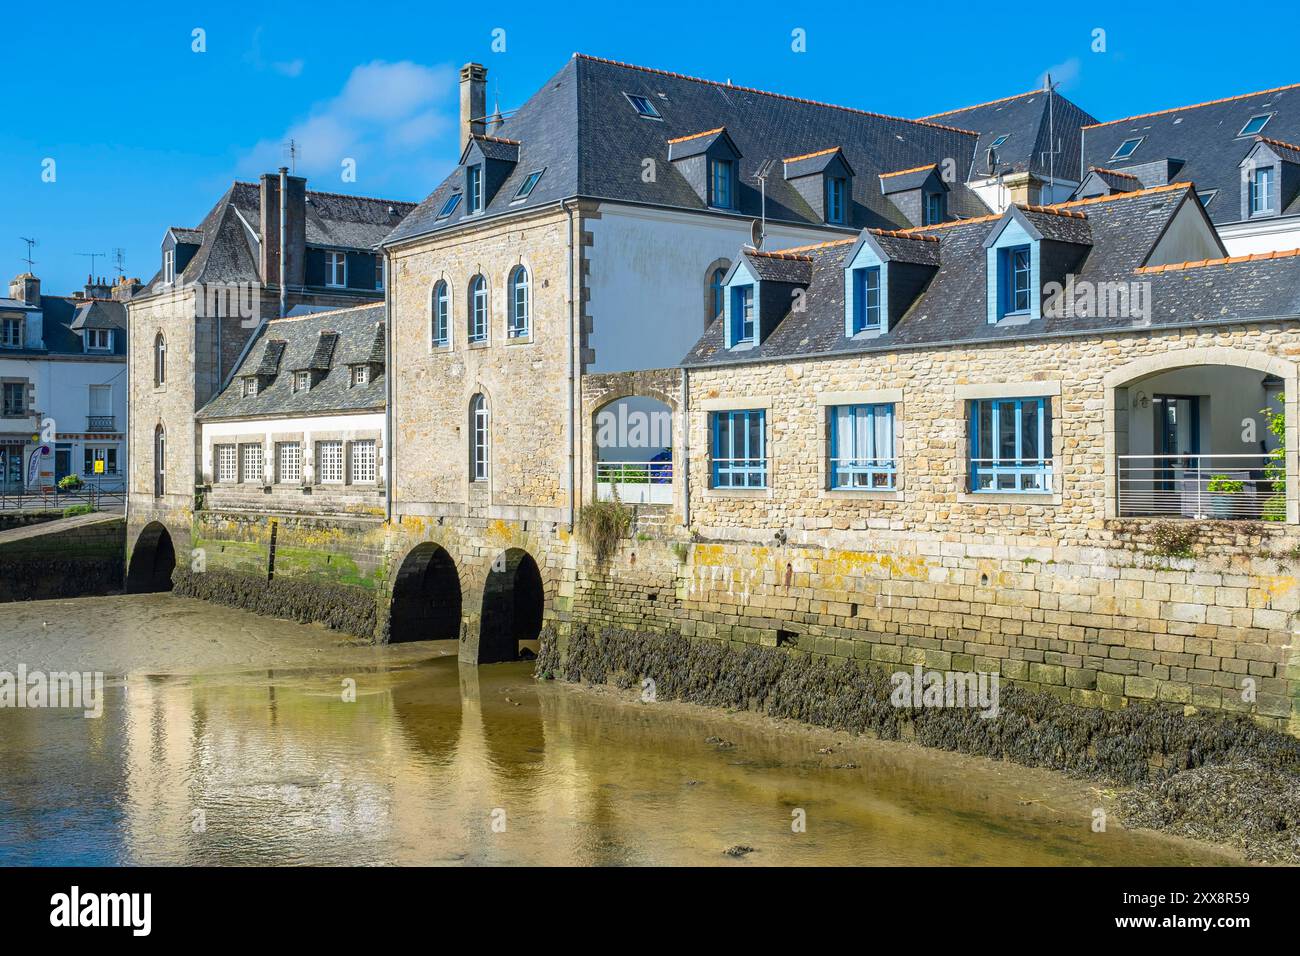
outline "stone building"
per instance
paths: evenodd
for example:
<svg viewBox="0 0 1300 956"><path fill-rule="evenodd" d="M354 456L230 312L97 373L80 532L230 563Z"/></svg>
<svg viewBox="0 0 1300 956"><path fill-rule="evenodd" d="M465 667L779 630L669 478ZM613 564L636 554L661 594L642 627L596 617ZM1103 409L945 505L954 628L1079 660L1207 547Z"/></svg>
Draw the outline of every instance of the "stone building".
<svg viewBox="0 0 1300 956"><path fill-rule="evenodd" d="M1238 710L1296 729L1296 666L1289 635L1297 605L1296 380L1297 255L1231 258L1193 183L1169 182L1044 205L1023 201L1096 189L1040 156L1045 142L1083 163L1085 113L1055 94L1034 93L921 121L895 119L578 55L507 119L486 119L483 67L464 67L458 166L383 242L388 274L380 494L383 520L362 504L298 508L304 493L254 481L204 490L204 515L181 515L185 536L202 527L207 578L177 570L189 592L280 613L296 599L275 558L281 547L338 556L295 571L314 606L292 612L384 641L456 636L465 662L510 660L548 624L563 638L575 624L614 625L875 662L994 672L1090 705L1121 706L1130 698ZM261 445L263 474L277 432L297 432L276 408L274 427L203 410L201 445ZM604 558L581 533L584 507L636 493L634 531ZM637 439L634 419L652 407L667 415L667 438ZM131 564L155 568L168 559L142 537ZM273 330L241 362L241 379L266 361ZM215 458L193 456L206 482Z"/></svg>
<svg viewBox="0 0 1300 956"><path fill-rule="evenodd" d="M384 296L383 258L376 251L378 244L413 207L409 203L307 190L306 181L283 170L252 183L234 182L197 228L170 227L163 236L159 272L130 300L130 474L129 539L134 541L144 532L151 549L162 543L167 554L189 550L196 489L203 481L199 423L195 414L224 389L268 319L325 309L381 302ZM140 580L155 580L149 572Z"/></svg>

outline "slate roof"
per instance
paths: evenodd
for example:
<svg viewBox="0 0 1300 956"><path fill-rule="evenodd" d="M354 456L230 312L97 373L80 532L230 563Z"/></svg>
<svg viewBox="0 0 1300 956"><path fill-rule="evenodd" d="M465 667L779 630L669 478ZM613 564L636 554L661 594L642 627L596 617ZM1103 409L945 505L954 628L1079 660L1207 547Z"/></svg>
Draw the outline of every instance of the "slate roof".
<svg viewBox="0 0 1300 956"><path fill-rule="evenodd" d="M250 417L286 416L383 409L385 402L383 368L374 371L368 384L352 387L349 365L375 361L375 340L381 343L378 358L381 363L385 305L381 303L266 321L232 377L229 385L196 414L201 420L220 420ZM326 373L307 391L293 392L293 369L319 368ZM275 376L252 396L243 396L242 377L255 374ZM323 365L322 333L334 333L334 342L328 348L328 363Z"/></svg>
<svg viewBox="0 0 1300 956"><path fill-rule="evenodd" d="M1040 89L972 106L931 115L923 118L976 131L979 135L978 143L974 145L974 161L971 166L969 179L987 178L986 151L999 136L1006 135L1008 140L997 150L998 169L1009 172L1028 172L1046 178L1054 167L1048 156L1053 132L1060 144L1059 154L1055 156L1054 168L1057 178L1076 180L1080 175L1080 127L1096 122L1094 117L1059 93L1051 95L1052 109L1049 122L1047 91Z"/></svg>
<svg viewBox="0 0 1300 956"><path fill-rule="evenodd" d="M498 136L520 142L518 164L484 208L487 215L531 209L571 197L617 200L681 209L705 210L706 203L669 159L670 141L723 128L741 153L737 213L750 219L760 215L760 191L752 176L766 159L776 162L768 179L768 219L824 226L795 188L783 178L782 161L839 146L853 171L851 225L896 228L910 224L880 189L879 174L955 158L964 180L978 136L956 123L907 120L577 54L505 121ZM387 237L388 244L459 225L469 218L464 201L447 219L436 218L448 196L463 189L464 172L458 167ZM989 211L973 192L959 186L948 199L953 214L974 215ZM527 201L516 204L512 201L520 183L531 171L546 169ZM633 109L625 94L644 96L655 106L662 119L644 119ZM648 183L642 175L644 159L655 160L656 177Z"/></svg>
<svg viewBox="0 0 1300 956"><path fill-rule="evenodd" d="M1023 325L987 323L984 240L1002 219L1001 215L904 231L903 235L927 235L938 239L940 269L893 329L875 338L849 339L844 335L844 261L854 243L853 239L785 251L811 256L811 278L802 312L789 311L758 347L740 352L724 348L722 317L715 320L682 363L688 366L723 365L924 347L1026 339L1071 333L1108 332L1165 325L1251 318L1300 318L1300 255L1274 255L1139 270L1183 202L1197 202L1189 183L1046 207L1022 207L1023 214L1040 230L1052 229L1072 242L1083 238L1085 229L1091 245L1074 273L1077 282L1151 282L1150 319L1114 317L1046 317Z"/></svg>
<svg viewBox="0 0 1300 956"><path fill-rule="evenodd" d="M107 356L126 356L126 332L128 325L126 306L119 301L106 299L79 299L71 297L41 295L40 300L44 349L2 349L0 357L37 357L46 355ZM122 333L114 336L112 352L100 350L86 353L80 331L84 328L105 328L114 329ZM4 303L15 300L0 301L0 308L15 308L31 312L30 308L16 301L12 307Z"/></svg>
<svg viewBox="0 0 1300 956"><path fill-rule="evenodd" d="M196 228L170 227L177 238L200 246L181 273L184 283L257 281L259 277L260 205L259 183L234 182ZM305 242L309 247L367 250L373 250L401 219L415 207L415 203L306 190ZM137 295L148 295L162 290L162 274L160 269Z"/></svg>
<svg viewBox="0 0 1300 956"><path fill-rule="evenodd" d="M1206 209L1215 224L1241 221L1240 192L1240 163L1256 144L1256 137L1237 135L1253 115L1268 113L1274 114L1261 132L1263 136L1289 143L1300 143L1300 84L1084 126L1083 133L1084 160L1089 164L1141 174L1135 167L1173 157L1182 161L1168 177L1193 182L1199 192L1220 191ZM1131 156L1123 161L1111 157L1122 141L1144 137Z"/></svg>

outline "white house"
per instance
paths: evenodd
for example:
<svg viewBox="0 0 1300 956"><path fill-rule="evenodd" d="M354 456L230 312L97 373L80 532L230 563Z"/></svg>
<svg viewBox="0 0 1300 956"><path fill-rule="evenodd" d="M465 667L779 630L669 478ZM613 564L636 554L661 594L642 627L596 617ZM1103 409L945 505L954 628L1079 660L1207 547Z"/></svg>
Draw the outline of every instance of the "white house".
<svg viewBox="0 0 1300 956"><path fill-rule="evenodd" d="M126 308L105 282L90 282L83 292L70 297L40 295L40 280L28 272L11 281L9 297L0 299L0 494L30 493L50 488L63 477L75 474L106 491L122 491L126 469L125 427L127 411Z"/></svg>

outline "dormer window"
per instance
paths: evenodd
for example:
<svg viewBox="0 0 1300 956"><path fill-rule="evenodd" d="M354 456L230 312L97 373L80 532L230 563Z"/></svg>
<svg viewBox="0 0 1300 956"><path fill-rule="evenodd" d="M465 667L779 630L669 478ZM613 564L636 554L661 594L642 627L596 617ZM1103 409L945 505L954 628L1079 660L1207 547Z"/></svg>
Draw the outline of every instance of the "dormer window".
<svg viewBox="0 0 1300 956"><path fill-rule="evenodd" d="M448 218L454 211L457 207L461 199L461 193L457 192L447 198L439 212L436 218L439 220Z"/></svg>
<svg viewBox="0 0 1300 956"><path fill-rule="evenodd" d="M845 179L840 177L833 177L826 180L826 222L834 224L845 224L845 204L847 183Z"/></svg>
<svg viewBox="0 0 1300 956"><path fill-rule="evenodd" d="M481 212L483 208L483 168L481 164L475 164L467 168L467 213L472 215Z"/></svg>
<svg viewBox="0 0 1300 956"><path fill-rule="evenodd" d="M731 291L732 323L732 346L755 343L754 298L754 285L734 286Z"/></svg>
<svg viewBox="0 0 1300 956"><path fill-rule="evenodd" d="M346 254L342 252L326 252L326 286L333 288L345 288L347 284L347 267Z"/></svg>
<svg viewBox="0 0 1300 956"><path fill-rule="evenodd" d="M367 385L370 381L370 369L368 365L362 364L358 364L351 367L351 386L355 387Z"/></svg>
<svg viewBox="0 0 1300 956"><path fill-rule="evenodd" d="M23 331L24 323L21 318L5 318L0 325L0 347L9 348L20 348L23 344Z"/></svg>
<svg viewBox="0 0 1300 956"><path fill-rule="evenodd" d="M999 250L1000 263L1006 281L1002 286L1002 303L1000 311L1003 316L1012 315L1029 314L1031 299L1031 249L1028 244Z"/></svg>
<svg viewBox="0 0 1300 956"><path fill-rule="evenodd" d="M1273 166L1261 166L1253 169L1251 173L1248 186L1249 190L1249 211L1251 216L1268 214L1272 212L1272 200Z"/></svg>
<svg viewBox="0 0 1300 956"><path fill-rule="evenodd" d="M709 159L709 195L708 204L712 207L720 209L734 209L734 176L735 164L732 160L720 159Z"/></svg>
<svg viewBox="0 0 1300 956"><path fill-rule="evenodd" d="M242 380L242 397L252 397L258 395L258 380L256 376L245 376Z"/></svg>
<svg viewBox="0 0 1300 956"><path fill-rule="evenodd" d="M375 256L375 287L376 291L384 291L384 278L385 272L383 256Z"/></svg>
<svg viewBox="0 0 1300 956"><path fill-rule="evenodd" d="M163 279L164 283L170 284L174 282L175 278L175 254L174 249L166 249L163 254Z"/></svg>
<svg viewBox="0 0 1300 956"><path fill-rule="evenodd" d="M867 331L878 331L882 328L881 319L881 268L876 266L853 269L854 295L852 317L852 335Z"/></svg>
<svg viewBox="0 0 1300 956"><path fill-rule="evenodd" d="M86 332L85 344L88 351L108 351L112 349L112 331L108 329L88 329Z"/></svg>
<svg viewBox="0 0 1300 956"><path fill-rule="evenodd" d="M1251 117L1243 127L1238 135L1241 136L1247 136L1259 134L1265 127L1271 119L1273 114L1259 114Z"/></svg>
<svg viewBox="0 0 1300 956"><path fill-rule="evenodd" d="M932 225L943 222L947 219L946 192L927 192L924 196L923 225Z"/></svg>
<svg viewBox="0 0 1300 956"><path fill-rule="evenodd" d="M294 392L305 392L310 390L312 383L312 378L310 370L294 371L293 386Z"/></svg>
<svg viewBox="0 0 1300 956"><path fill-rule="evenodd" d="M663 120L657 109L648 97L642 95L627 93L623 93L640 117L647 119L658 120Z"/></svg>
<svg viewBox="0 0 1300 956"><path fill-rule="evenodd" d="M1131 157L1145 137L1138 137L1124 140L1111 156L1111 160L1121 160Z"/></svg>

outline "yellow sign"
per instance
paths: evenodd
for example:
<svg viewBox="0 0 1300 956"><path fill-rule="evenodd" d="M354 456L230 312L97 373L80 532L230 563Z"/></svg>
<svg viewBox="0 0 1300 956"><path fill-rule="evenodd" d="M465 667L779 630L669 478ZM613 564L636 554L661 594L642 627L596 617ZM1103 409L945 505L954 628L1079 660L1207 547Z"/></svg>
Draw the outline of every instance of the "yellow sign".
<svg viewBox="0 0 1300 956"><path fill-rule="evenodd" d="M93 470L95 474L103 474L105 469L105 461L102 459L96 459L93 463Z"/></svg>

